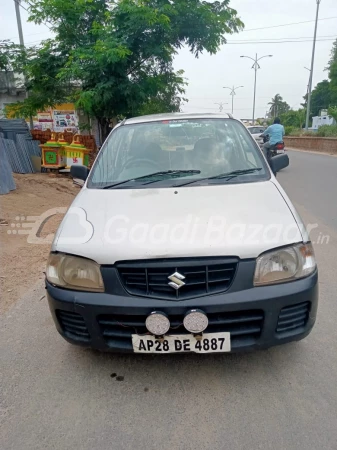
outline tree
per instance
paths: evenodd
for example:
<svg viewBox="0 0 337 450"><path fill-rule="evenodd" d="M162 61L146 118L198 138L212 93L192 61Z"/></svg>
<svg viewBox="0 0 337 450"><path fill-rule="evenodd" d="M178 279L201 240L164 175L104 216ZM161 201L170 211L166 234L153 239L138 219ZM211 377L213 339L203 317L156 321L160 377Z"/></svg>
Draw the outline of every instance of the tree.
<svg viewBox="0 0 337 450"><path fill-rule="evenodd" d="M333 106L335 107L329 107L328 112L328 113L337 123L337 106Z"/></svg>
<svg viewBox="0 0 337 450"><path fill-rule="evenodd" d="M177 51L185 45L197 58L204 50L213 55L226 42L225 35L239 31L243 26L235 10L229 7L230 0L210 2L199 0L71 0L30 0L30 20L38 23L48 20L55 35L54 39L43 42L40 47L27 51L20 69L27 77L35 102L30 97L20 106L23 111L26 105L39 109L56 104L63 95L74 100L77 106L91 116L97 117L104 138L109 131L109 125L120 117L135 115L142 112L175 111L179 110L186 82L181 71L175 72L173 68L173 58Z"/></svg>
<svg viewBox="0 0 337 450"><path fill-rule="evenodd" d="M330 59L327 66L325 70L327 70L329 74L329 78L331 79L334 78L334 67L336 63L337 65L337 39L336 39L333 44L333 46L330 55Z"/></svg>
<svg viewBox="0 0 337 450"><path fill-rule="evenodd" d="M331 97L331 103L329 104L337 105L337 40L333 43L333 47L331 51L331 56L327 68L329 72L330 83Z"/></svg>
<svg viewBox="0 0 337 450"><path fill-rule="evenodd" d="M288 127L290 126L291 127L302 128L305 122L306 113L305 109L300 109L298 110L290 110L287 112L280 115L281 122L284 126Z"/></svg>
<svg viewBox="0 0 337 450"><path fill-rule="evenodd" d="M337 39L333 44L330 59L326 68L328 72L329 76L329 80L324 80L316 85L316 87L312 90L311 101L311 108L310 115L315 116L319 115L320 110L327 109L331 106L337 105ZM302 106L306 108L308 96L307 94L303 97L305 101Z"/></svg>
<svg viewBox="0 0 337 450"><path fill-rule="evenodd" d="M311 99L311 115L315 116L319 115L320 110L328 108L332 100L332 95L330 82L327 80L323 80L322 82L318 83L312 92Z"/></svg>
<svg viewBox="0 0 337 450"><path fill-rule="evenodd" d="M290 110L290 106L284 101L280 94L276 94L275 97L267 104L271 105L269 111L272 117L275 117L280 115Z"/></svg>

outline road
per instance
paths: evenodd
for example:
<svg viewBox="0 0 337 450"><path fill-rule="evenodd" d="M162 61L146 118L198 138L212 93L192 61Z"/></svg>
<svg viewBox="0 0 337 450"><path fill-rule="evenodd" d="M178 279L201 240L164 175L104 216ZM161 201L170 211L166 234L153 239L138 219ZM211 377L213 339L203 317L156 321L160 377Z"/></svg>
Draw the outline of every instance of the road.
<svg viewBox="0 0 337 450"><path fill-rule="evenodd" d="M337 449L337 391L336 387L337 357L336 347L337 335L336 319L337 315L335 261L337 250L337 210L335 198L336 192L337 158L299 152L290 152L291 165L277 176L306 222L318 224L313 237L316 242L321 235L330 237L329 243L315 245L320 271L320 305L317 323L312 333L303 341L264 351L245 354L229 354L213 356L181 355L170 357L153 357L103 354L71 346L60 338L54 328L45 300L43 286L39 283L0 320L1 389L0 394L0 446L2 450L76 449L87 450L135 449L139 450L242 449L304 450Z"/></svg>

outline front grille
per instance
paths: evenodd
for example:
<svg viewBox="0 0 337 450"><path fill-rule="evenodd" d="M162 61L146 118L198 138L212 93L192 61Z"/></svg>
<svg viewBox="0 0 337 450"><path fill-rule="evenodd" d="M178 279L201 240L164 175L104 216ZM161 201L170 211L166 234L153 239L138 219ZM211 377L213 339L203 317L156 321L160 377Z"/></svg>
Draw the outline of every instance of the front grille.
<svg viewBox="0 0 337 450"><path fill-rule="evenodd" d="M148 261L140 261L132 263L118 263L117 266L120 277L123 284L128 293L134 295L173 300L181 300L225 291L230 287L235 275L237 264L237 259L224 260L215 258L211 260L192 259L178 260L172 261L168 260ZM176 290L169 285L170 281L168 277L175 273L177 272L185 277L183 280L184 284L180 289Z"/></svg>
<svg viewBox="0 0 337 450"><path fill-rule="evenodd" d="M283 334L288 332L292 332L297 329L305 326L309 318L310 304L309 302L304 302L296 305L284 307L281 311L279 315L276 331L279 334Z"/></svg>
<svg viewBox="0 0 337 450"><path fill-rule="evenodd" d="M264 315L262 310L250 310L244 311L213 313L207 314L210 323L204 333L231 332L231 342L234 347L243 341L247 344L253 344L259 337L261 333L263 325ZM100 315L97 318L103 337L108 346L113 347L119 345L122 341L125 348L132 348L131 339L131 334L148 334L145 324L146 316L116 315ZM169 315L171 328L168 334L172 335L183 334L190 334L183 326L183 315Z"/></svg>
<svg viewBox="0 0 337 450"><path fill-rule="evenodd" d="M90 340L90 336L83 317L80 314L73 312L61 310L57 310L56 313L59 322L65 335L72 339L74 339L86 342Z"/></svg>

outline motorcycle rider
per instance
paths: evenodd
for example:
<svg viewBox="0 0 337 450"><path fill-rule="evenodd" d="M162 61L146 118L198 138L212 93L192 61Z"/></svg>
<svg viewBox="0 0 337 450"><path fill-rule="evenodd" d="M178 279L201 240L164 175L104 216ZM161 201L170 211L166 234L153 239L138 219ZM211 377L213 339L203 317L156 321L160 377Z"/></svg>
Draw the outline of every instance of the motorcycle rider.
<svg viewBox="0 0 337 450"><path fill-rule="evenodd" d="M278 143L283 141L283 137L285 134L285 130L279 118L277 117L276 117L273 124L266 129L262 135L263 136L269 136L269 141L265 142L263 146L263 151L268 161L269 159L269 152L271 148L272 147Z"/></svg>

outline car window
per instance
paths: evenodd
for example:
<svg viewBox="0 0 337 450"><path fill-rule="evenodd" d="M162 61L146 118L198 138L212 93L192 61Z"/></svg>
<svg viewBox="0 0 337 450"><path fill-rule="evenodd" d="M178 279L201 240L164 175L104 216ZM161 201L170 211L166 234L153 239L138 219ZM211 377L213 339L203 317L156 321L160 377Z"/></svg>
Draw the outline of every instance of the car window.
<svg viewBox="0 0 337 450"><path fill-rule="evenodd" d="M240 122L230 119L185 119L183 120L167 120L155 122L136 124L126 124L118 127L111 133L103 147L91 171L88 182L88 187L102 187L106 184L131 179L158 172L172 170L188 170L201 171L197 174L193 174L193 179L211 177L236 170L244 170L253 168L262 168L257 172L251 175L252 179L257 180L270 175L265 163L246 128Z"/></svg>

